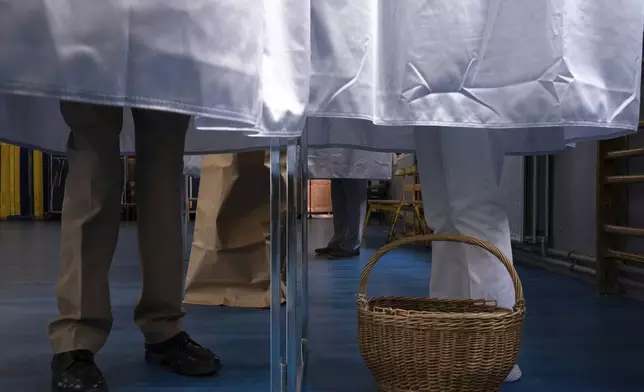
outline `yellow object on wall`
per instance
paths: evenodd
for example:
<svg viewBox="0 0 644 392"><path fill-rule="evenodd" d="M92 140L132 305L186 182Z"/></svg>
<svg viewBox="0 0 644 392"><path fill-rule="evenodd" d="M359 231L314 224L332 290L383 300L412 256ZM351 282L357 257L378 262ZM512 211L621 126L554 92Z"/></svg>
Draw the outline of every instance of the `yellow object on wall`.
<svg viewBox="0 0 644 392"><path fill-rule="evenodd" d="M0 219L5 219L10 216L21 215L20 192L20 147L4 144L0 144Z"/></svg>
<svg viewBox="0 0 644 392"><path fill-rule="evenodd" d="M9 158L10 146L4 144L0 144L0 219L5 219L9 216L11 207L10 206L10 169Z"/></svg>
<svg viewBox="0 0 644 392"><path fill-rule="evenodd" d="M39 151L33 151L32 156L33 178L33 214L36 219L44 219L44 190L43 157L43 153Z"/></svg>
<svg viewBox="0 0 644 392"><path fill-rule="evenodd" d="M11 160L12 164L11 169L12 193L11 216L17 216L21 215L21 201L20 170L20 147L15 146L11 146Z"/></svg>

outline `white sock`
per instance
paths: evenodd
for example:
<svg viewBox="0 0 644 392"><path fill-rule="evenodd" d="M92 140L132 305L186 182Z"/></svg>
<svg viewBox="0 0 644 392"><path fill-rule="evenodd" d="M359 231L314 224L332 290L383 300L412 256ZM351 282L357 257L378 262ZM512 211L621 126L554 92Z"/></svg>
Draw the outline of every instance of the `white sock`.
<svg viewBox="0 0 644 392"><path fill-rule="evenodd" d="M519 366L515 365L505 380L506 383L510 383L518 381L522 376L522 372Z"/></svg>

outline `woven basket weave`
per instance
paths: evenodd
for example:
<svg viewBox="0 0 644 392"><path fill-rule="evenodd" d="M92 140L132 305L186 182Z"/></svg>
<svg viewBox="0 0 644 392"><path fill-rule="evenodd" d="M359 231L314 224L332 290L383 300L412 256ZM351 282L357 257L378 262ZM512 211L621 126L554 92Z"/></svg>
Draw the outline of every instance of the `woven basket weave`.
<svg viewBox="0 0 644 392"><path fill-rule="evenodd" d="M521 282L514 268L502 252L492 245L472 237L445 235L423 235L391 242L376 252L363 270L357 302L358 318L358 336L361 354L376 380L380 392L497 392L517 360L525 315L525 307ZM414 243L425 243L434 241L460 242L480 247L494 254L506 268L511 276L516 294L516 303L512 309L498 307L495 301L483 300L447 300L405 297L366 297L369 274L381 257L390 251L401 246Z"/></svg>

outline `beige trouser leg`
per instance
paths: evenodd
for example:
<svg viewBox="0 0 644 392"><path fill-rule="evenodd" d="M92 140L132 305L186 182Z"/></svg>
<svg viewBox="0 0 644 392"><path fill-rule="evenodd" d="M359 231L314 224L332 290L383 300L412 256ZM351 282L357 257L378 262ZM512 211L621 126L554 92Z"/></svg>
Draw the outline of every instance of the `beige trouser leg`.
<svg viewBox="0 0 644 392"><path fill-rule="evenodd" d="M51 323L49 329L50 339L55 353L84 349L97 352L106 340L112 325L108 280L108 274L118 235L123 170L119 157L119 136L122 125L122 109L96 105L62 102L61 109L63 116L72 130L68 144L69 173L67 178L62 223L61 254L61 270L58 293L59 318ZM148 111L136 110L134 114L137 131L137 152L144 158L137 166L137 184L139 208L139 243L143 268L144 289L135 317L149 342L155 342L170 337L180 331L182 270L182 251L180 209L180 198L183 140L189 119L185 116ZM169 194L177 187L176 196Z"/></svg>

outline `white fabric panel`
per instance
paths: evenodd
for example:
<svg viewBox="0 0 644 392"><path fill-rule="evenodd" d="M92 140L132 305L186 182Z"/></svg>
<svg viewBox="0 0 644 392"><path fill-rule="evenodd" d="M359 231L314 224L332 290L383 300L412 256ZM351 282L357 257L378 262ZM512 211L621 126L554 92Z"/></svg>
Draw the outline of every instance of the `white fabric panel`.
<svg viewBox="0 0 644 392"><path fill-rule="evenodd" d="M308 162L309 178L328 179L340 178L347 179L361 179L386 180L391 178L393 169L393 157L391 153L373 152L361 150L344 148L332 148L328 149L313 149L309 151Z"/></svg>
<svg viewBox="0 0 644 392"><path fill-rule="evenodd" d="M0 100L0 140L57 151L64 149L67 130L58 113L57 98L176 111L200 116L194 124L205 129L224 129L232 133L188 132L187 154L266 148L268 141L244 136L251 130L265 136L299 136L306 112L313 117L307 123L312 147L350 147L388 151L415 151L414 126L494 129L506 139L506 153L526 154L558 151L576 141L618 136L636 130L639 113L644 8L640 0L587 1L583 0L460 0L265 0L213 1L135 0L21 0L0 0ZM123 153L133 152L132 131L130 121L123 131Z"/></svg>
<svg viewBox="0 0 644 392"><path fill-rule="evenodd" d="M308 162L309 178L314 179L354 179L383 180L390 179L392 175L392 154L351 149L346 149L335 148L331 149L309 149ZM199 177L201 172L202 156L196 155L192 155L184 157L184 173L192 176Z"/></svg>

